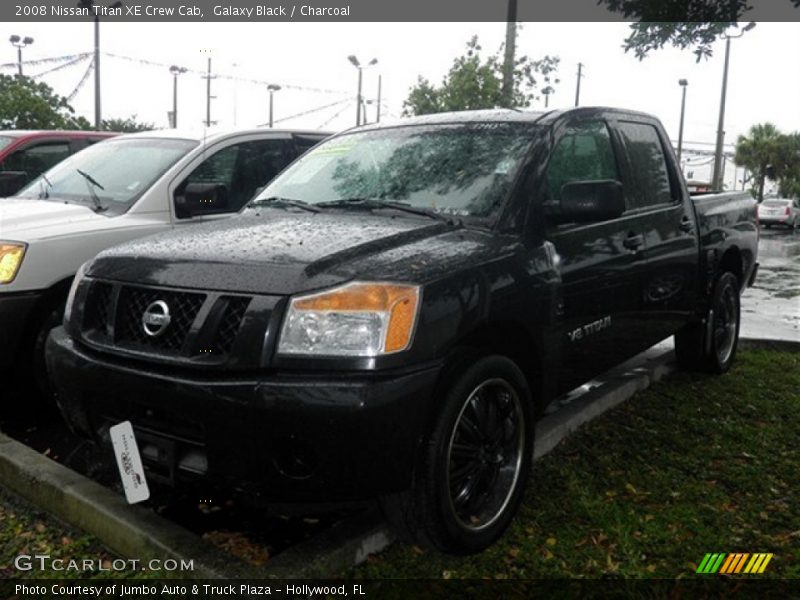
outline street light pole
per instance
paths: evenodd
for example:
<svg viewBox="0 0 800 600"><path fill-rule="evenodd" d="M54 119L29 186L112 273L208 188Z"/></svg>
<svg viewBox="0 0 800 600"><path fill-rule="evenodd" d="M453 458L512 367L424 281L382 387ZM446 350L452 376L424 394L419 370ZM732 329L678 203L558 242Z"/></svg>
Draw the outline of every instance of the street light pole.
<svg viewBox="0 0 800 600"><path fill-rule="evenodd" d="M95 12L94 23L94 59L93 59L95 91L95 129L100 130L102 129L101 95L100 80L100 44L99 21L99 13ZM87 9L94 12L95 0L80 0L76 6ZM108 7L112 9L119 8L123 6L122 2L118 0Z"/></svg>
<svg viewBox="0 0 800 600"><path fill-rule="evenodd" d="M362 104L362 91L363 69L370 66L377 64L378 60L374 58L365 66L363 67L355 55L349 55L348 59L358 70L358 81L357 104L357 119L356 126L361 126Z"/></svg>
<svg viewBox="0 0 800 600"><path fill-rule="evenodd" d="M276 84L269 84L267 88L269 92L269 128L273 128L273 96L274 92L281 90L281 86Z"/></svg>
<svg viewBox="0 0 800 600"><path fill-rule="evenodd" d="M23 72L22 49L27 46L32 44L35 40L31 37L27 36L23 38L17 35L11 35L9 39L10 43L17 48L18 66L18 72L19 76L23 76Z"/></svg>
<svg viewBox="0 0 800 600"><path fill-rule="evenodd" d="M716 142L712 187L716 190L722 190L723 186L722 176L723 170L723 163L724 125L729 63L730 55L731 39L739 38L746 32L752 29L756 26L756 22L752 22L747 25L736 35L722 34L726 39L726 45L723 76L719 116L717 135Z"/></svg>
<svg viewBox="0 0 800 600"><path fill-rule="evenodd" d="M682 97L680 119L677 154L678 164L680 165L682 150L684 127L685 109L688 80L684 79L680 79L679 84L682 88Z"/></svg>
<svg viewBox="0 0 800 600"><path fill-rule="evenodd" d="M356 125L359 126L361 125L362 97L362 85L363 69L359 65L358 70L358 81L357 104L357 114Z"/></svg>
<svg viewBox="0 0 800 600"><path fill-rule="evenodd" d="M581 80L583 76L582 72L583 64L579 62L578 64L577 83L576 88L575 107L578 107L580 102L580 96Z"/></svg>
<svg viewBox="0 0 800 600"><path fill-rule="evenodd" d="M188 72L186 68L175 65L171 65L169 69L173 76L173 110L172 127L177 129L178 119L178 106L177 102L178 92L178 75Z"/></svg>
<svg viewBox="0 0 800 600"><path fill-rule="evenodd" d="M380 123L381 111L381 99L382 79L382 75L379 75L378 78L377 104L376 115L376 123Z"/></svg>

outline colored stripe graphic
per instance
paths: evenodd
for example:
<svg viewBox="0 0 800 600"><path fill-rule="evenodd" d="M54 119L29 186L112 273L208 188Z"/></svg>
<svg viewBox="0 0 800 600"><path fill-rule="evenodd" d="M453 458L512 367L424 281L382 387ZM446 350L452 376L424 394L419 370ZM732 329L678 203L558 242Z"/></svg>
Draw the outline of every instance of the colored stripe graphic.
<svg viewBox="0 0 800 600"><path fill-rule="evenodd" d="M696 573L703 574L713 574L717 573L724 574L759 574L763 573L774 555L771 553L757 553L753 554L747 553L707 553L702 560L697 568Z"/></svg>

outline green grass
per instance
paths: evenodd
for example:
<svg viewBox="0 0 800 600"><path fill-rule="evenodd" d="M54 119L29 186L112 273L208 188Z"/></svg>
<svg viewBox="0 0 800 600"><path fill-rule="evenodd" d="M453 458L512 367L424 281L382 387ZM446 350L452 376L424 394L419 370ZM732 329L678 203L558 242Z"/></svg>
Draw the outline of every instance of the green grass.
<svg viewBox="0 0 800 600"><path fill-rule="evenodd" d="M706 552L771 552L776 554L763 577L800 578L800 354L762 350L741 352L733 371L720 377L678 373L640 393L630 401L587 425L536 464L521 511L501 542L479 555L459 559L399 543L346 575L355 578L468 578L519 579L581 577L696 578L695 570Z"/></svg>

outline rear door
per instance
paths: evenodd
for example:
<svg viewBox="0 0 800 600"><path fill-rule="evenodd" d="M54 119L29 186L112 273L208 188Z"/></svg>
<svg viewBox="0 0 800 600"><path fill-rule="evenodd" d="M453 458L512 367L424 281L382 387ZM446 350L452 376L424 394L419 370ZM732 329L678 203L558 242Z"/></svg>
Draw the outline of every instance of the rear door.
<svg viewBox="0 0 800 600"><path fill-rule="evenodd" d="M553 244L557 253L562 282L557 311L561 313L562 360L559 380L561 392L573 388L625 359L638 349L635 326L642 294L640 271L643 266L642 248L644 241L636 215L601 222L548 224L546 236ZM554 145L545 173L541 201L551 203L560 201L560 189L566 183L575 181L624 180L625 171L621 163L620 148L606 118L594 117L588 116L575 117L555 129Z"/></svg>
<svg viewBox="0 0 800 600"><path fill-rule="evenodd" d="M644 116L626 116L619 116L614 124L624 148L625 164L628 174L627 192L630 204L630 213L638 222L637 229L644 235L643 254L646 264L643 274L642 318L637 328L646 347L670 336L690 319L697 306L699 250L699 243L692 202L684 186L668 139L658 121Z"/></svg>

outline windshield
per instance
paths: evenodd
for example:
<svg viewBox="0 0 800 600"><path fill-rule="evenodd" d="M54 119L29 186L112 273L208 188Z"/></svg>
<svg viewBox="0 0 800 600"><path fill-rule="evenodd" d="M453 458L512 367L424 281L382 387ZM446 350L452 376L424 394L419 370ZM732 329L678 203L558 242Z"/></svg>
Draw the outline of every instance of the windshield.
<svg viewBox="0 0 800 600"><path fill-rule="evenodd" d="M125 211L171 166L198 143L194 141L173 139L140 138L128 138L98 143L64 160L35 180L17 194L22 197L45 199L62 202L76 202L115 214Z"/></svg>
<svg viewBox="0 0 800 600"><path fill-rule="evenodd" d="M1 150L5 148L14 141L15 138L10 136L0 136L0 150Z"/></svg>
<svg viewBox="0 0 800 600"><path fill-rule="evenodd" d="M390 203L400 203L446 215L486 217L505 199L536 129L531 124L487 123L453 125L397 127L342 135L315 147L274 180L256 199L255 203L277 199L323 206L355 200L371 200Z"/></svg>

